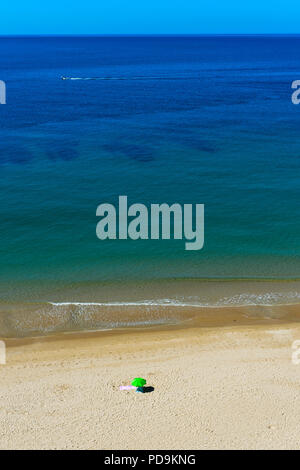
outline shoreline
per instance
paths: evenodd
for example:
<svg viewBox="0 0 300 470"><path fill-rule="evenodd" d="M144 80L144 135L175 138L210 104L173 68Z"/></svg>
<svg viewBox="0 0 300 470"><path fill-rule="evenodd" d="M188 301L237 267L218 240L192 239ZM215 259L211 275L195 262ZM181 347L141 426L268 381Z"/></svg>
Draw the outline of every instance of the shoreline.
<svg viewBox="0 0 300 470"><path fill-rule="evenodd" d="M57 283L52 284L32 283L11 285L0 283L0 338L10 338L31 337L61 334L65 332L79 332L129 328L151 327L169 325L183 325L187 322L199 322L199 326L215 326L232 323L235 318L241 324L254 321L261 322L263 317L270 319L291 319L296 321L300 318L296 311L300 309L300 281L203 281L191 280L173 280L141 282L112 282L105 283L93 282L69 284Z"/></svg>
<svg viewBox="0 0 300 470"><path fill-rule="evenodd" d="M27 335L23 330L19 331L19 335L4 335L0 333L0 339L6 341L7 345L35 341L52 341L56 339L74 337L87 337L120 334L143 332L150 330L159 331L170 330L181 330L193 328L216 328L236 326L275 325L300 322L300 304L289 304L283 305L263 306L259 305L251 306L201 307L161 306L155 312L156 318L148 305L143 311L138 307L128 306L127 313L130 317L122 319L123 323L117 323L120 316L119 309L114 310L110 308L107 313L112 323L115 317L116 326L89 328L91 317L81 319L81 323L69 323L70 318L74 320L74 312L64 313L63 323L55 330L53 324L53 318L50 317L51 323L46 331L42 334L33 328L34 322L41 322L40 317L36 320L34 311L26 317L27 325ZM0 322L2 332L6 326L3 317ZM93 314L92 321L96 321L98 312ZM100 315L103 316L103 311L99 311ZM123 310L121 315L127 314ZM10 318L10 327L13 322ZM59 323L62 318L58 317Z"/></svg>

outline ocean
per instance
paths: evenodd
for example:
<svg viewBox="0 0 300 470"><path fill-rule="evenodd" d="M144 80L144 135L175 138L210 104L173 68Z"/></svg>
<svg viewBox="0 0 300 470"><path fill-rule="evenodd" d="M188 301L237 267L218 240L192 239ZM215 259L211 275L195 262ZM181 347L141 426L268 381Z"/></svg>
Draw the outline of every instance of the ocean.
<svg viewBox="0 0 300 470"><path fill-rule="evenodd" d="M7 104L0 106L0 242L0 336L26 336L78 329L100 329L177 321L176 306L270 305L300 302L300 189L299 180L300 158L300 107L291 102L291 83L299 78L300 36L90 36L84 37L0 37L0 79L6 82ZM119 195L127 195L129 203L205 204L205 244L201 251L185 251L181 240L99 240L96 236L96 207L102 203L117 204ZM132 307L141 307L141 316L132 315ZM171 317L164 314L166 306L174 306ZM78 80L62 80L64 76Z"/></svg>

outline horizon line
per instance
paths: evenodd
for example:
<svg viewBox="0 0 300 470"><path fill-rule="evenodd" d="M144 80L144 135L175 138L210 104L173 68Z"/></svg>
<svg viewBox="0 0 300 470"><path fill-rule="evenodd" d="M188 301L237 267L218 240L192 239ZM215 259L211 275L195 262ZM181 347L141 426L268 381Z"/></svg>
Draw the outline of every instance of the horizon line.
<svg viewBox="0 0 300 470"><path fill-rule="evenodd" d="M300 33L106 33L104 34L98 33L35 33L20 33L16 34L0 34L0 38L3 37L165 37L180 37L178 36L187 37L198 37L221 36L300 36Z"/></svg>

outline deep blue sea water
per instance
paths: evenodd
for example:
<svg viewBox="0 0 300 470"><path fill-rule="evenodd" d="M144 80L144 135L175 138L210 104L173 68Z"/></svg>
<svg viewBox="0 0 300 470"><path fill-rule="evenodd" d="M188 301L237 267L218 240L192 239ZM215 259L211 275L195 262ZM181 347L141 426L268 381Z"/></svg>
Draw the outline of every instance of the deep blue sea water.
<svg viewBox="0 0 300 470"><path fill-rule="evenodd" d="M179 279L300 279L300 107L291 103L291 82L300 78L300 36L226 36L196 37L54 37L0 38L0 78L7 84L7 105L0 105L0 219L1 223L0 264L0 292L2 300L20 300L25 291L30 298L48 300L60 289L60 300L72 301L74 294L64 297L62 287L76 283L76 294L87 283L140 282ZM205 247L199 251L185 251L183 241L99 241L96 236L96 207L103 202L117 203L118 195L127 195L130 203L205 203ZM123 80L61 80L61 76L76 77L119 77Z"/></svg>

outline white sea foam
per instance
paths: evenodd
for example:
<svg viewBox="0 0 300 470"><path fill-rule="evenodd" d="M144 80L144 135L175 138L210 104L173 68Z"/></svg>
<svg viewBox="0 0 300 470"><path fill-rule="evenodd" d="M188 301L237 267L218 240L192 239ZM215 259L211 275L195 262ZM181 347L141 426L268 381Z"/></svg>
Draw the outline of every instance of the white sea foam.
<svg viewBox="0 0 300 470"><path fill-rule="evenodd" d="M41 334L51 334L56 332L104 330L118 328L146 326L154 326L160 324L176 324L182 320L180 308L211 308L259 306L268 308L259 310L258 315L262 315L266 318L276 318L282 313L273 310L271 306L300 303L300 293L294 291L284 292L269 292L260 294L244 293L221 298L212 303L204 302L197 296L180 297L149 300L118 302L82 302L76 301L52 302L36 302L20 304L3 303L0 312L0 330L2 336L15 337L35 336ZM246 309L243 316L247 315ZM188 320L187 315L183 319Z"/></svg>
<svg viewBox="0 0 300 470"><path fill-rule="evenodd" d="M267 306L300 303L300 293L291 291L292 292L269 292L261 294L245 293L234 295L230 297L224 297L212 302L204 302L195 296L182 298L170 298L151 300L146 300L127 302L74 302L70 301L62 302L48 302L52 305L57 306L95 306L112 307L133 306L173 307L193 307L197 308L202 307L213 308L231 306Z"/></svg>

